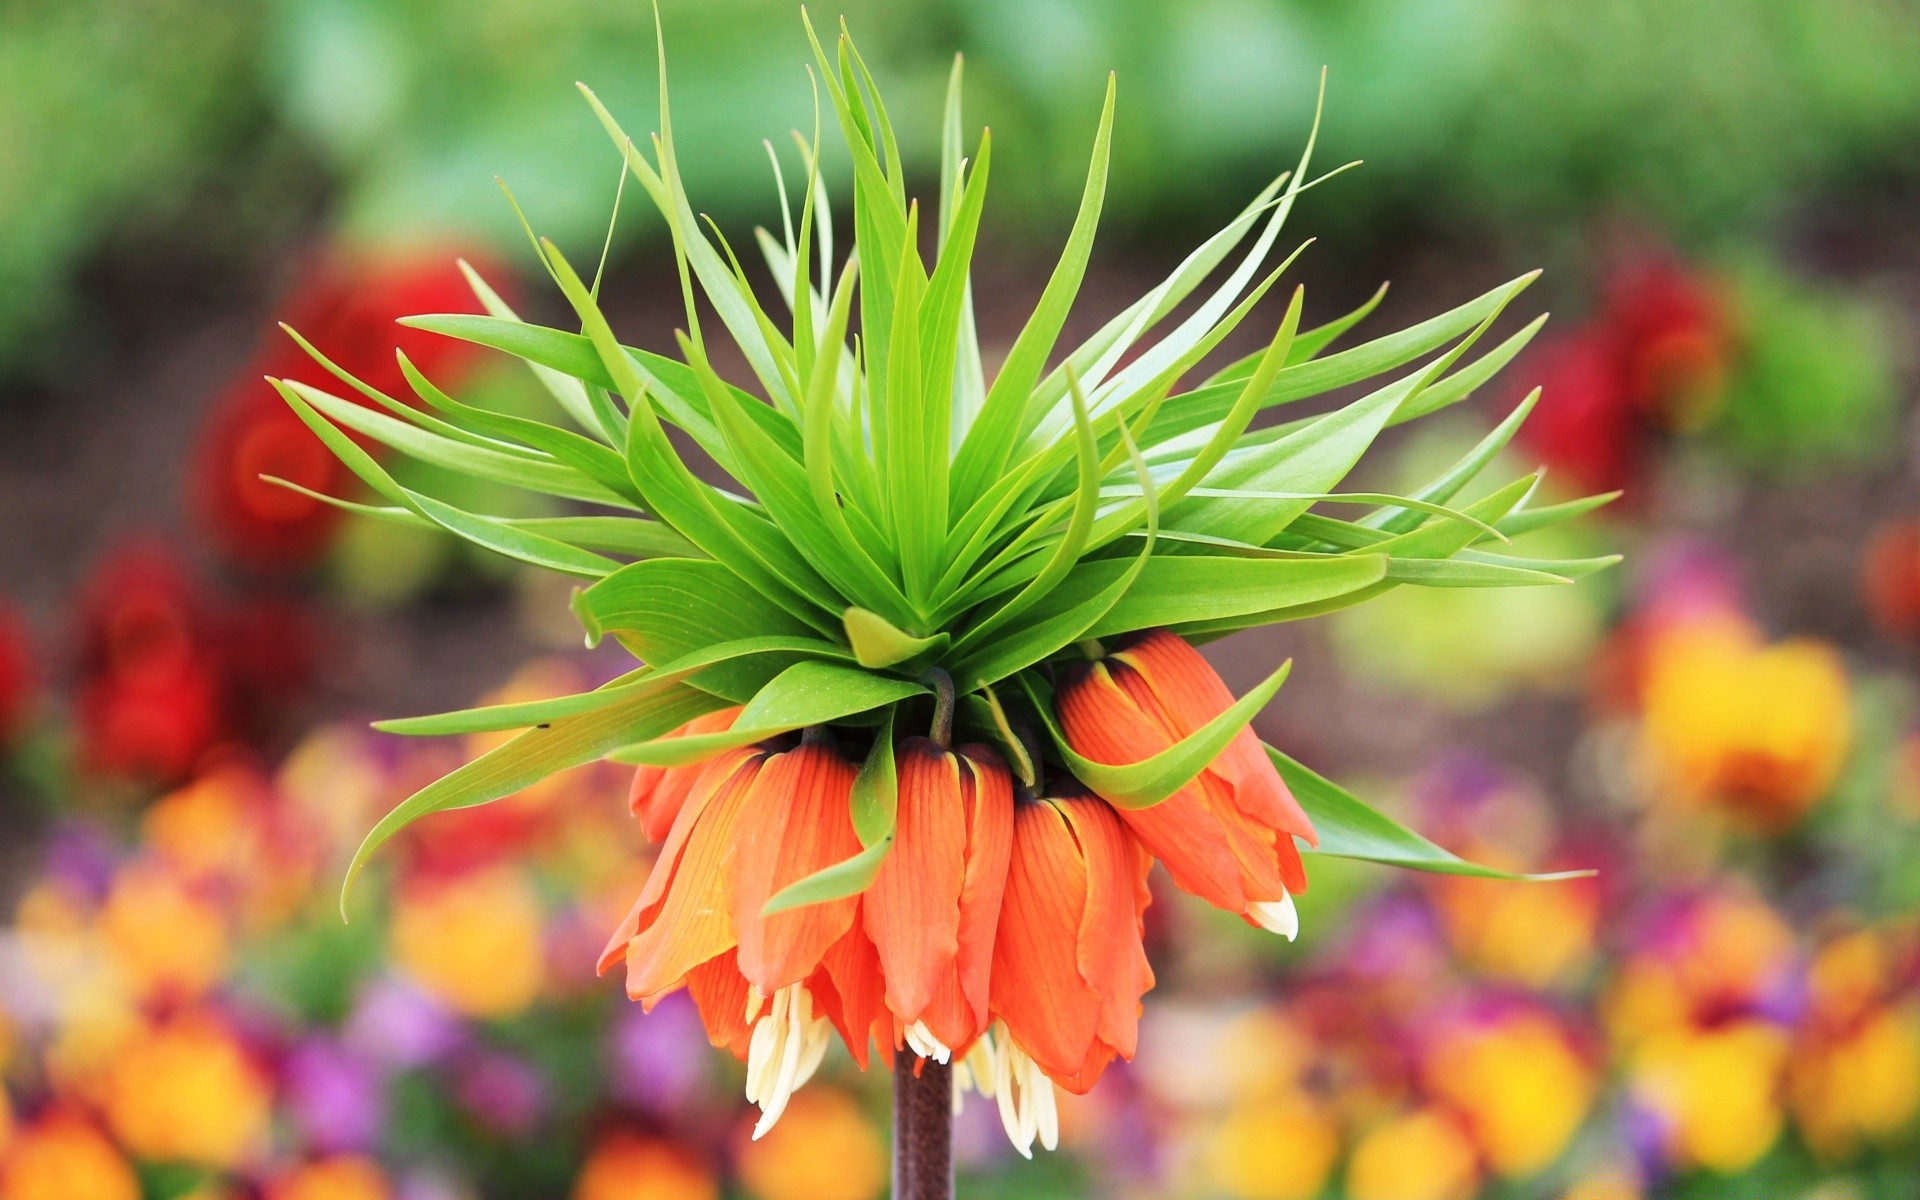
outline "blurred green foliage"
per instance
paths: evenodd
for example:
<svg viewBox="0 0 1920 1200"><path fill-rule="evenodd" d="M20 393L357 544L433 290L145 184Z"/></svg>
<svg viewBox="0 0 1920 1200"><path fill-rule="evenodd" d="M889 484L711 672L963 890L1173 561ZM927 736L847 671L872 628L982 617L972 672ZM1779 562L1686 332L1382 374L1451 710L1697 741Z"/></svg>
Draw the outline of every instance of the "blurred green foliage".
<svg viewBox="0 0 1920 1200"><path fill-rule="evenodd" d="M1920 126L1920 18L1905 0L1591 0L1182 0L851 0L814 14L825 25L841 10L868 41L904 129L931 129L951 52L969 55L970 122L991 124L1000 143L1025 143L994 175L1000 233L1044 237L1072 202L1096 114L1098 72L1117 69L1122 92L1110 213L1139 237L1172 220L1232 210L1276 169L1306 131L1319 68L1330 67L1327 154L1369 159L1366 179L1323 204L1321 225L1361 252L1369 223L1392 213L1452 224L1574 226L1597 211L1633 211L1695 240L1762 221L1810 189L1892 169ZM242 130L260 125L290 136L327 167L336 186L335 221L352 236L518 236L489 179L507 179L544 231L584 240L604 225L618 169L571 83L587 79L630 127L651 129L655 115L651 9L632 0L272 0L251 6L204 0L29 0L0 8L0 74L9 84L0 126L0 370L58 317L65 284L108 235L190 201L209 175L231 176L232 203L274 185ZM811 123L804 36L793 0L663 0L682 140L699 148L689 187L717 217L766 219L772 211L761 141ZM937 147L910 143L905 150L931 170Z"/></svg>

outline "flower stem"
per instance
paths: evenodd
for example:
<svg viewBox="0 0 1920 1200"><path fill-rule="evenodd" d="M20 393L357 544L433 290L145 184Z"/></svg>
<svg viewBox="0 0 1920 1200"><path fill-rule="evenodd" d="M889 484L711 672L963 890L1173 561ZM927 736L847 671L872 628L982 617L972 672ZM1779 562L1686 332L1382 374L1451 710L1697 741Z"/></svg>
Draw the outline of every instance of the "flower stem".
<svg viewBox="0 0 1920 1200"><path fill-rule="evenodd" d="M950 1065L920 1058L904 1048L896 1053L894 1072L894 1149L893 1200L953 1200L952 1135L952 1083Z"/></svg>
<svg viewBox="0 0 1920 1200"><path fill-rule="evenodd" d="M920 681L931 688L935 695L935 708L929 736L943 748L950 748L956 699L955 685L947 672L936 667L925 672Z"/></svg>

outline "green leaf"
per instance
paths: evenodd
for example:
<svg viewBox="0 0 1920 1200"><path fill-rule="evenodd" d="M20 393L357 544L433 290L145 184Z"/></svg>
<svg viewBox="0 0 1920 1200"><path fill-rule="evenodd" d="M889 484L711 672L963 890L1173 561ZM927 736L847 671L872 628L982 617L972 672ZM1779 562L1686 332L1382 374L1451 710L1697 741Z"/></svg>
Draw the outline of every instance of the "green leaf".
<svg viewBox="0 0 1920 1200"><path fill-rule="evenodd" d="M858 607L849 607L843 615L843 625L855 657L861 666L873 669L890 667L945 647L949 636L944 632L925 637L915 637L906 633L875 613Z"/></svg>
<svg viewBox="0 0 1920 1200"><path fill-rule="evenodd" d="M1068 242L1032 314L1016 339L992 385L980 414L963 442L953 468L952 495L962 507L969 505L998 477L1023 430L1024 416L1030 397L1060 333L1085 274L1105 194L1115 98L1115 78L1110 74L1085 186Z"/></svg>
<svg viewBox="0 0 1920 1200"><path fill-rule="evenodd" d="M845 649L817 639L774 636L745 638L708 647L657 667L643 667L590 692L525 702L480 707L433 715L375 721L373 727L383 732L415 736L439 736L525 728L597 710L672 686L716 665L759 655L778 654L790 662L795 656L844 661L848 656Z"/></svg>
<svg viewBox="0 0 1920 1200"><path fill-rule="evenodd" d="M1205 725L1168 748L1132 764L1105 764L1086 759L1075 752L1054 720L1051 696L1043 693L1030 674L1022 673L1021 680L1069 771L1109 803L1127 810L1145 809L1164 801L1190 782L1218 757L1228 744L1264 708L1290 674L1291 660Z"/></svg>
<svg viewBox="0 0 1920 1200"><path fill-rule="evenodd" d="M736 640L744 630L759 636L805 637L818 632L718 561L660 558L629 564L576 595L574 609L593 644L605 633L614 633L639 659L665 664L706 648ZM779 671L760 661L743 661L703 675L698 684L736 702L746 702Z"/></svg>
<svg viewBox="0 0 1920 1200"><path fill-rule="evenodd" d="M343 881L340 904L344 920L348 893L357 876L376 849L417 819L433 813L478 805L512 795L559 771L600 759L619 746L661 736L697 717L724 707L724 702L707 693L683 684L660 691L651 691L606 708L553 721L549 726L530 730L421 789L395 807L372 828L354 854Z"/></svg>
<svg viewBox="0 0 1920 1200"><path fill-rule="evenodd" d="M920 684L855 668L821 661L802 661L784 670L746 704L731 730L712 734L659 739L626 747L615 757L623 762L669 767L698 762L726 750L813 725L830 723L877 709L926 692Z"/></svg>
<svg viewBox="0 0 1920 1200"><path fill-rule="evenodd" d="M1087 546L1099 502L1099 451L1077 382L1071 388L1079 464L1079 483L1064 533L1042 570L1018 593L966 630L956 643L956 652L963 654L983 642L1026 609L1047 595L1068 575ZM1051 510L1033 521L1035 527L1051 523Z"/></svg>
<svg viewBox="0 0 1920 1200"><path fill-rule="evenodd" d="M864 848L859 853L789 885L769 899L762 911L763 915L860 894L870 887L894 842L898 796L897 775L892 744L893 712L889 712L853 785L850 804L853 824Z"/></svg>
<svg viewBox="0 0 1920 1200"><path fill-rule="evenodd" d="M1425 872L1516 881L1554 881L1593 876L1594 871L1582 870L1529 875L1515 874L1472 863L1447 851L1355 798L1348 792L1269 745L1266 751L1292 794L1313 823L1319 841L1315 850L1320 854L1362 860Z"/></svg>
<svg viewBox="0 0 1920 1200"><path fill-rule="evenodd" d="M536 492L627 508L630 502L567 466L546 457L490 449L444 437L382 413L295 381L282 381L283 394L289 390L331 421L417 459L460 473Z"/></svg>
<svg viewBox="0 0 1920 1200"><path fill-rule="evenodd" d="M1019 629L1002 634L951 669L963 692L981 689L1052 655L1080 638L1125 596L1152 559L1159 527L1159 509L1152 501L1146 466L1126 427L1121 426L1121 438L1139 482L1149 497L1144 545L1131 564L1102 586L1097 586L1090 594L1078 593L1062 597L1065 582L1033 607Z"/></svg>
<svg viewBox="0 0 1920 1200"><path fill-rule="evenodd" d="M617 429L609 428L578 378L531 359L523 359L531 372L559 405L584 429L601 431L613 446L620 445L624 439L616 435ZM517 314L465 259L457 263L469 285L482 305L493 318L517 324L525 324Z"/></svg>
<svg viewBox="0 0 1920 1200"><path fill-rule="evenodd" d="M1623 493L1618 490L1606 493L1539 507L1524 506L1514 510L1496 522L1496 526L1509 536L1514 537L1575 519L1617 500Z"/></svg>
<svg viewBox="0 0 1920 1200"><path fill-rule="evenodd" d="M458 402L432 383L402 351L397 357L402 372L417 395L427 403L493 435L523 444L569 467L613 493L637 505L642 499L630 480L622 454L601 443L577 433L523 417L489 411Z"/></svg>
<svg viewBox="0 0 1920 1200"><path fill-rule="evenodd" d="M350 470L380 494L429 521L483 547L530 564L584 577L599 578L619 569L621 563L550 538L488 518L469 513L398 485L366 452L302 399L293 386L276 379L273 384L296 414Z"/></svg>
<svg viewBox="0 0 1920 1200"><path fill-rule="evenodd" d="M1140 629L1207 621L1323 600L1367 588L1385 577L1388 561L1379 555L1361 554L1310 559L1253 559L1233 557L1157 556L1147 564L1128 593L1087 629L1085 636L1104 637ZM1082 565L1060 590L1077 591L1099 587L1122 563L1104 560Z"/></svg>
<svg viewBox="0 0 1920 1200"><path fill-rule="evenodd" d="M1263 402L1263 408L1297 401L1365 381L1411 361L1488 322L1538 276L1536 271L1493 289L1448 312L1345 351L1286 367L1277 375ZM1170 398L1148 430L1142 444L1152 446L1220 420L1228 411L1242 385L1234 380L1206 385Z"/></svg>
<svg viewBox="0 0 1920 1200"><path fill-rule="evenodd" d="M1571 583L1570 577L1499 560L1493 555L1475 560L1458 557L1440 559L1406 558L1390 559L1386 577L1388 581L1431 587L1466 588L1559 585Z"/></svg>

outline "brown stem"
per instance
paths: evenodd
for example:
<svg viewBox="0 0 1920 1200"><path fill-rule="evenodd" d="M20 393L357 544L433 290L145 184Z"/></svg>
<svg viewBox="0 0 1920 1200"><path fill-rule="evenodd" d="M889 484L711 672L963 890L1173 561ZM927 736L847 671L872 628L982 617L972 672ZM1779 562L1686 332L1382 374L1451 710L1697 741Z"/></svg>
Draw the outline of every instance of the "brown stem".
<svg viewBox="0 0 1920 1200"><path fill-rule="evenodd" d="M904 1048L896 1054L894 1074L894 1200L953 1200L952 1133L952 1087L950 1066L916 1056Z"/></svg>

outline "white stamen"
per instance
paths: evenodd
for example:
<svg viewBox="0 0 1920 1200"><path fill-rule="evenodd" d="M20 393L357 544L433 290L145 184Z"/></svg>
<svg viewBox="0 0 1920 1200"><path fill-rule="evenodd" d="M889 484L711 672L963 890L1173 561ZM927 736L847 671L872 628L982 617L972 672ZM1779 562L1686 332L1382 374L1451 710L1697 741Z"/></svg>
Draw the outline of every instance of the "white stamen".
<svg viewBox="0 0 1920 1200"><path fill-rule="evenodd" d="M1284 891L1280 900L1267 902L1254 902L1249 905L1248 913L1262 929L1281 935L1291 941L1296 940L1299 929L1299 918L1292 896Z"/></svg>
<svg viewBox="0 0 1920 1200"><path fill-rule="evenodd" d="M991 1035L983 1032L954 1064L952 1069L953 1089L953 1110L956 1116L962 1111L965 1093L976 1090L985 1098L993 1098L994 1091L995 1052Z"/></svg>
<svg viewBox="0 0 1920 1200"><path fill-rule="evenodd" d="M827 1018L814 1016L812 996L802 984L793 984L775 991L769 1011L756 1022L750 1039L745 1097L763 1109L752 1136L757 1141L779 1120L794 1092L808 1081L820 1065L831 1037ZM749 1012L756 1011L761 1006L750 997Z"/></svg>
<svg viewBox="0 0 1920 1200"><path fill-rule="evenodd" d="M1038 1066L1009 1036L1003 1023L996 1026L999 1038L994 1055L993 1071L994 1091L1003 1125L1016 1151L1030 1160L1035 1137L1048 1150L1056 1150L1058 1143L1058 1113L1053 1083Z"/></svg>
<svg viewBox="0 0 1920 1200"><path fill-rule="evenodd" d="M904 1037L908 1046L921 1057L945 1064L950 1062L952 1055L951 1049L937 1039L922 1021L917 1020L905 1029Z"/></svg>

